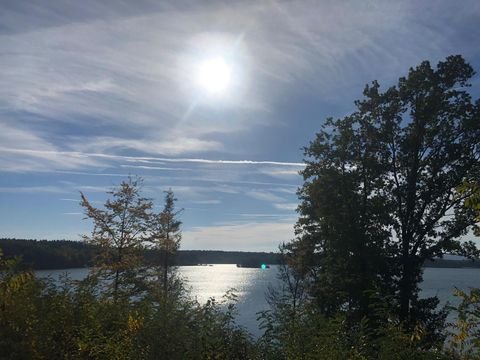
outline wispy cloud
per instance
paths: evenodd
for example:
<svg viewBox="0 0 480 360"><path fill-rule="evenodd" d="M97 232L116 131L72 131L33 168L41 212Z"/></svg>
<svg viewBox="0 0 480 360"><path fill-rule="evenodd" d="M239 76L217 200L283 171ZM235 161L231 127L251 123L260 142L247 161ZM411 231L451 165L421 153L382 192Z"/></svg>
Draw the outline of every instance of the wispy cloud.
<svg viewBox="0 0 480 360"><path fill-rule="evenodd" d="M174 156L189 153L205 152L223 149L223 145L218 141L204 140L196 138L181 136L172 136L173 140L157 139L143 137L138 139L114 137L97 137L89 138L87 142L83 139L78 141L70 146L75 150L83 153L94 152L92 153L112 152L120 150L134 150L149 154L158 154Z"/></svg>
<svg viewBox="0 0 480 360"><path fill-rule="evenodd" d="M95 120L95 137L85 136L76 139L69 137L57 139L66 147L89 149L96 152L125 149L168 155L221 150L224 145L219 141L206 138L214 134L243 132L257 122L257 117L248 115L266 108L260 98L243 98L239 93L246 94L246 83L239 83L234 95L224 99L219 117L211 113L212 104L203 101L200 89L194 89L195 69L208 48L227 51L240 62L247 56L238 40L243 30L210 32L204 30L217 20L227 17L237 24L237 29L242 29L252 11L238 13L223 4L193 8L188 12L178 11L173 4L158 11L143 10L141 4L122 6L124 13L113 17L106 13L92 11L90 20L87 16L80 21L67 21L73 12L51 3L42 10L42 20L51 25L39 25L26 32L19 29L1 34L2 42L0 64L5 71L0 80L0 104L2 108L21 113L26 112L49 119L50 131L59 133L68 123L87 130L91 122L84 123L86 118ZM194 114L185 120L184 113L193 101L200 102ZM29 18L22 13L24 21L38 24L34 7ZM243 111L224 117L224 110L233 108ZM129 11L136 12L135 16L130 16ZM13 10L6 6L5 13ZM22 121L29 122L28 118L22 117ZM93 10L100 7L92 4ZM59 17L65 20L58 22ZM111 11L116 11L113 5Z"/></svg>
<svg viewBox="0 0 480 360"><path fill-rule="evenodd" d="M39 158L53 162L60 168L76 168L96 165L65 150L88 154L87 158L105 159L102 153L136 152L172 156L198 153L240 151L225 146L226 140L218 135L230 133L247 137L261 126L275 127L287 120L274 115L274 108L296 83L309 84L322 96L337 96L335 90L356 78L364 82L362 74L380 66L383 73L398 73L422 56L439 56L439 46L448 39L437 34L435 41L429 41L433 34L425 24L412 22L411 3L385 2L380 4L344 3L294 4L274 1L267 4L243 3L236 6L222 2L190 8L188 12L173 3L166 7L156 7L145 3L115 7L107 12L103 6L91 3L93 10L78 20L72 12L57 4L46 5L40 22L34 8L30 14L19 13L15 6L5 7L5 12L28 23L29 32L13 22L3 28L11 29L0 34L2 41L0 65L5 70L0 80L0 107L16 113L17 123L25 128L33 124L25 113L49 119L48 130L55 138L54 144L45 141L31 147L38 152L16 152L16 157L23 155L23 164L11 160L5 168L24 170L35 168L34 160ZM194 84L196 64L210 52L226 53L237 66L239 81L231 95L224 98L221 104L210 103L199 94ZM274 161L181 159L185 162L217 164L261 164L293 166L303 165ZM295 170L271 168L261 171L273 177L295 176ZM413 45L398 51L389 45L405 36L412 40ZM68 126L73 126L85 135L62 136ZM184 113L195 101L199 103L193 114L185 120ZM371 66L380 54L389 61L377 61L378 66ZM216 23L220 24L217 31L205 31ZM449 7L447 3L440 1L439 8ZM412 35L419 33L426 35L421 38ZM472 6L472 12L478 11L478 6ZM38 137L38 131L29 134Z"/></svg>
<svg viewBox="0 0 480 360"><path fill-rule="evenodd" d="M278 187L270 189L275 192L286 193L284 194L295 195L297 192L297 188L291 187Z"/></svg>
<svg viewBox="0 0 480 360"><path fill-rule="evenodd" d="M3 7L0 66L4 71L0 80L0 107L20 114L25 112L49 119L50 131L56 135L62 134L65 124L73 124L86 133L79 139L57 136L58 147L82 146L116 150L125 149L168 155L225 150L225 141L215 135L231 133L249 137L261 126L275 127L289 120L275 113L276 106L298 86L307 86L320 97L337 103L344 98L336 95L338 90L352 91L352 85L385 74L388 79L402 72L409 66L424 58L438 58L456 50L455 46L467 32L465 24L474 24L480 12L478 4L474 1L463 2L461 6L438 0L428 19L420 15L425 8L413 1L357 2L239 2L233 6L229 2L215 1L199 6L178 4L173 1L155 5L151 2L103 5L89 0L87 10L72 10L61 2L53 1L41 7L25 7L11 3ZM235 69L234 89L218 104L210 102L195 86L196 66L206 56L212 56L219 53L229 57ZM441 14L455 14L446 28ZM183 116L193 103L198 103L190 117ZM93 123L95 127L95 139L87 131ZM409 39L409 46L391 46L405 41ZM478 54L478 50L469 45L470 54ZM21 122L31 124L29 120L22 117ZM463 31L453 32L458 27Z"/></svg>
<svg viewBox="0 0 480 360"><path fill-rule="evenodd" d="M263 251L276 251L280 243L285 242L292 239L294 235L293 228L293 222L264 222L260 223L256 222L250 222L243 224L237 224L218 226L210 226L194 228L183 233L182 248L189 249L213 249L236 250Z"/></svg>
<svg viewBox="0 0 480 360"><path fill-rule="evenodd" d="M292 218L292 215L288 214L273 214L255 213L246 213L242 214L240 214L238 215L242 217L255 218Z"/></svg>
<svg viewBox="0 0 480 360"><path fill-rule="evenodd" d="M298 168L273 167L269 168L265 167L266 168L260 168L258 171L262 174L268 175L272 177L281 178L290 178L299 177L299 171L303 169L303 166L298 166Z"/></svg>
<svg viewBox="0 0 480 360"><path fill-rule="evenodd" d="M222 201L217 199L209 199L205 200L196 200L191 202L197 204L210 205L217 205L222 203Z"/></svg>
<svg viewBox="0 0 480 360"><path fill-rule="evenodd" d="M275 206L274 207L280 210L284 210L295 211L298 206L298 204L296 203L277 203L273 205Z"/></svg>
<svg viewBox="0 0 480 360"><path fill-rule="evenodd" d="M92 3L93 11L79 21L67 21L73 12L54 4L44 6L41 25L33 8L29 20L25 13L21 16L31 29L27 33L11 22L12 30L2 34L1 68L7 70L0 80L0 101L6 109L32 113L49 118L51 130L58 133L67 122L87 131L89 125L84 118L95 119L97 134L76 138L66 137L61 146L85 152L103 152L109 150L136 150L151 154L174 155L223 150L225 143L214 134L229 133L248 133L260 125L277 126L283 121L271 115L280 94L286 94L292 84L301 81L324 93L342 85L342 80L355 76L352 71L370 70L365 54L373 59L391 43L392 34L406 30L415 34L419 27L408 28L409 5L387 2L373 6L351 2L347 4L297 4L273 2L269 4L243 3L236 6L222 2L215 2L199 7L191 7L188 12L172 3L167 7L153 8L147 4L125 5L107 12L104 7ZM209 103L194 86L196 66L202 58L225 52L237 68L239 81L231 95L224 98L221 105ZM200 102L193 114L185 120L184 114L194 101ZM434 46L432 42L419 44L410 51L413 55L420 46ZM398 66L397 62L383 61L383 67ZM217 31L208 31L212 24L220 24ZM408 55L407 49L402 49L401 59ZM7 7L6 13L16 11ZM385 15L395 13L395 17Z"/></svg>
<svg viewBox="0 0 480 360"><path fill-rule="evenodd" d="M120 167L125 168L139 169L148 170L153 170L172 171L193 171L193 169L186 168L172 167L151 166L142 165L120 165Z"/></svg>
<svg viewBox="0 0 480 360"><path fill-rule="evenodd" d="M279 196L269 192L265 191L252 190L250 191L246 191L246 195L250 197L258 200L265 201L271 203L277 202L281 202L285 201L285 199Z"/></svg>
<svg viewBox="0 0 480 360"><path fill-rule="evenodd" d="M126 157L124 158L133 161L140 161L144 162L153 161L168 162L191 163L205 164L224 165L278 165L290 167L296 167L301 168L305 167L305 163L291 162L274 161L262 160L229 160L213 159L191 158L172 158L150 157ZM104 156L101 154L92 154L92 156Z"/></svg>
<svg viewBox="0 0 480 360"><path fill-rule="evenodd" d="M78 199L70 198L61 198L58 200L63 201L74 202L78 204L79 205L81 201L81 199L79 195ZM90 200L88 201L92 204L103 204L103 202L101 201Z"/></svg>
<svg viewBox="0 0 480 360"><path fill-rule="evenodd" d="M186 244L200 248L250 248L261 247L274 249L280 240L288 240L294 215L295 192L302 180L296 173L304 168L300 148L310 140L326 116L340 117L350 112L365 83L375 79L387 87L412 66L425 59L435 62L451 54L461 53L478 69L480 50L475 44L480 35L480 4L477 0L421 2L415 1L309 1L230 2L219 0L199 3L191 2L141 0L116 2L50 0L39 5L33 0L3 2L0 19L0 170L0 192L38 193L38 198L74 198L80 190L99 196L131 171L144 177L146 196L161 199L164 189L171 187L184 205L202 204L203 213L185 212L184 224L204 225L186 232ZM220 98L209 97L195 82L198 63L211 56L223 56L232 65L232 85ZM23 220L17 227L42 236L58 225L54 223L24 226ZM66 206L57 200L48 216L52 219ZM17 202L28 212L32 204ZM65 233L80 233L71 227ZM212 228L213 222L223 223ZM238 223L230 223L232 216Z"/></svg>
<svg viewBox="0 0 480 360"><path fill-rule="evenodd" d="M102 162L97 159L77 156L70 156L57 150L57 147L32 130L15 126L8 121L4 122L0 121L0 155L0 169L3 171L21 172L26 171L43 171L47 168L74 169L80 167L100 166ZM26 148L17 149L18 144L22 144Z"/></svg>
<svg viewBox="0 0 480 360"><path fill-rule="evenodd" d="M111 160L134 161L144 162L155 161L171 163L191 163L217 165L278 165L290 167L290 166L302 168L306 165L303 163L259 160L227 160L215 159L193 158L173 158L142 156L128 156L111 154L83 152L79 151L63 151L47 149L34 149L10 147L0 146L0 153L7 153L20 154L32 157L54 160L63 158L62 162L70 161L72 167L82 164L88 164L88 166L100 166L105 164L88 161L89 158L94 158Z"/></svg>
<svg viewBox="0 0 480 360"><path fill-rule="evenodd" d="M81 185L77 186L77 191L88 192L94 192L105 193L112 190L113 186L104 186L86 185Z"/></svg>
<svg viewBox="0 0 480 360"><path fill-rule="evenodd" d="M5 186L0 187L0 192L9 193L14 193L12 194L19 193L67 193L71 192L67 189L60 187L47 185L49 186L27 186L23 187L15 186L11 187Z"/></svg>
<svg viewBox="0 0 480 360"><path fill-rule="evenodd" d="M52 172L60 174L75 175L89 176L112 177L119 177L126 178L132 174L112 173L95 172L75 171L68 171L56 170L52 170Z"/></svg>

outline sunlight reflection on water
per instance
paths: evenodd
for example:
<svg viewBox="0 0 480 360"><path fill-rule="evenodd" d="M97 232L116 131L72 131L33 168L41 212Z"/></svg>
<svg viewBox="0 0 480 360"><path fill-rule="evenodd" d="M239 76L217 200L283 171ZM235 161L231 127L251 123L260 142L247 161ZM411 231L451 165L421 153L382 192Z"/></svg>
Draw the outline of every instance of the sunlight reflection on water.
<svg viewBox="0 0 480 360"><path fill-rule="evenodd" d="M273 266L269 269L251 268L238 268L233 264L217 264L206 266L182 266L178 267L178 273L185 282L186 286L191 290L191 295L201 303L205 303L209 298L214 297L218 303L221 301L223 296L231 289L235 289L234 293L237 297L237 323L245 327L257 338L260 334L256 318L256 313L263 310L267 310L269 307L265 297L269 285L275 286L280 283L277 278L278 270L278 266ZM54 270L42 270L36 271L36 276L43 277L51 276L56 279L63 274L68 273L70 278L74 280L82 280L87 274L89 269L82 268L78 269Z"/></svg>
<svg viewBox="0 0 480 360"><path fill-rule="evenodd" d="M230 289L235 289L234 293L238 296L238 301L244 301L245 297L251 293L257 287L255 283L261 282L260 287L268 285L268 282L275 279L272 273L276 272L275 270L268 272L260 269L242 268L238 268L234 265L228 264L222 265L180 267L181 276L185 279L187 286L191 286L192 295L196 296L198 301L202 303L212 296L219 300Z"/></svg>
<svg viewBox="0 0 480 360"><path fill-rule="evenodd" d="M184 279L186 284L191 290L191 294L202 304L213 296L219 302L227 291L233 288L236 289L238 314L237 319L238 324L244 326L257 338L260 334L256 318L256 312L268 309L268 304L265 298L269 285L276 286L280 284L277 278L278 266L273 266L269 269L251 268L238 268L232 264L221 264L206 266L184 266L178 267L178 273ZM459 269L427 268L424 274L424 281L421 285L421 297L438 296L443 306L447 301L451 304L458 304L458 298L454 297L452 293L455 286L463 290L467 290L471 287L480 287L480 269L473 269L463 268ZM36 271L37 276L44 277L51 275L54 279L67 272L73 280L80 280L87 275L89 269L69 269L65 270L48 270ZM449 320L454 320L454 315L450 313Z"/></svg>

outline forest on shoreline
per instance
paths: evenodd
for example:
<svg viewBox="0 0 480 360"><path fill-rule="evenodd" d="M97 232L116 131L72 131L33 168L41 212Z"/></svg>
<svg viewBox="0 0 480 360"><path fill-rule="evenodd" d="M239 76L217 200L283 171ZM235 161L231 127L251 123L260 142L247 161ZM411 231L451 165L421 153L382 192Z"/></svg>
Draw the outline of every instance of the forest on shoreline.
<svg viewBox="0 0 480 360"><path fill-rule="evenodd" d="M61 240L49 240L15 239L0 238L0 247L7 258L20 257L25 265L35 270L65 269L74 268L89 267L93 265L95 249L93 245L81 241ZM281 261L280 253L254 252L207 250L178 250L175 255L174 262L175 266L188 266L202 264L258 264L258 266L263 263L271 265L278 265ZM159 257L159 250L151 249L145 249L144 252L145 261L150 262Z"/></svg>
<svg viewBox="0 0 480 360"><path fill-rule="evenodd" d="M25 266L35 270L51 270L88 267L92 266L95 249L92 245L80 241L64 240L44 240L0 238L0 247L7 258L20 257ZM193 266L201 264L249 264L260 266L260 264L277 265L282 263L281 253L264 252L229 251L213 250L178 250L175 255L174 262L175 266ZM429 259L425 261L424 267L445 268L480 268L480 261L437 258L433 260ZM146 261L159 257L158 249L146 250L144 254Z"/></svg>

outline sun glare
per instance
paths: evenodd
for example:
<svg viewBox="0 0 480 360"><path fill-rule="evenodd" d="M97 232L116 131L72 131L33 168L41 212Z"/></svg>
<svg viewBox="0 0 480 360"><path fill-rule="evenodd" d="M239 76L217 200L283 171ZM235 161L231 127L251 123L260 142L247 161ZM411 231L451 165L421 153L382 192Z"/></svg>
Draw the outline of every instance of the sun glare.
<svg viewBox="0 0 480 360"><path fill-rule="evenodd" d="M220 95L224 93L228 88L230 84L231 80L231 67L227 64L223 58L219 57L206 60L199 65L198 81L201 87L205 89L209 93L215 95Z"/></svg>

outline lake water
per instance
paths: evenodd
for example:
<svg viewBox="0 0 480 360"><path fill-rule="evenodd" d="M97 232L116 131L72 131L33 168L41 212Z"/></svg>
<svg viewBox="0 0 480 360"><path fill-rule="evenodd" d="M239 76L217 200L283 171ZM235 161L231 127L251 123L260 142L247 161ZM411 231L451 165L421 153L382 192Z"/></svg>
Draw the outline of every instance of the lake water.
<svg viewBox="0 0 480 360"><path fill-rule="evenodd" d="M270 269L244 268L238 268L234 265L226 264L224 265L202 266L182 266L178 268L180 274L191 288L192 294L198 301L203 303L211 297L219 299L229 290L234 288L238 299L237 307L238 311L237 320L238 324L245 326L255 337L260 334L256 320L256 312L269 309L265 297L269 286L277 286L281 283L277 279L278 267L272 265ZM448 268L426 268L424 274L424 280L421 286L421 297L438 296L442 305L448 302L453 305L459 304L459 300L452 294L454 287L464 290L474 287L480 287L480 269L460 268L456 269ZM84 279L89 269L81 269L55 270L44 270L36 272L37 276L45 277L50 275L55 278L66 273L74 280ZM449 320L453 320L451 315Z"/></svg>

